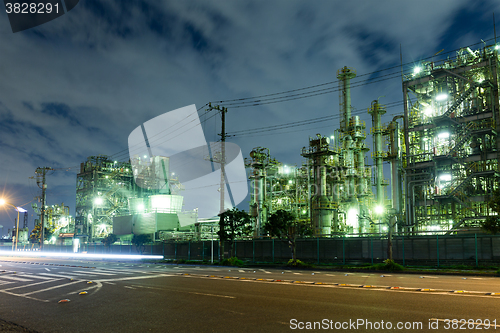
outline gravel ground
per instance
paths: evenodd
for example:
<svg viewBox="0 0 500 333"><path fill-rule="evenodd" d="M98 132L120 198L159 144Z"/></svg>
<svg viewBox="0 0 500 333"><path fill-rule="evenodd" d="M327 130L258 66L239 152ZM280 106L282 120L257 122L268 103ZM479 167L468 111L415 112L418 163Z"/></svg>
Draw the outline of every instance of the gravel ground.
<svg viewBox="0 0 500 333"><path fill-rule="evenodd" d="M28 329L13 323L0 319L0 332L21 332L38 333L38 332Z"/></svg>

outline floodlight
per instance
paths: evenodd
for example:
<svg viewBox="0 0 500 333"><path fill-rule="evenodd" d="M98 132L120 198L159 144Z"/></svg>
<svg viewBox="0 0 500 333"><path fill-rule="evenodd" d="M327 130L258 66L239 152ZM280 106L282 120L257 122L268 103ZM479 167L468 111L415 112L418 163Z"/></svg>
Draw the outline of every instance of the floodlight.
<svg viewBox="0 0 500 333"><path fill-rule="evenodd" d="M97 197L94 199L94 203L97 205L101 205L103 202L103 201L102 197Z"/></svg>
<svg viewBox="0 0 500 333"><path fill-rule="evenodd" d="M443 181L451 181L452 177L451 174L441 174L439 177L440 180Z"/></svg>
<svg viewBox="0 0 500 333"><path fill-rule="evenodd" d="M425 108L424 111L423 109L424 115L428 117L432 115L433 111L434 110L430 107Z"/></svg>
<svg viewBox="0 0 500 333"><path fill-rule="evenodd" d="M435 99L437 100L435 101L443 101L447 99L448 98L448 94L444 93L436 95Z"/></svg>
<svg viewBox="0 0 500 333"><path fill-rule="evenodd" d="M415 68L414 66L413 73L415 75L421 72L422 68L420 66L416 66Z"/></svg>
<svg viewBox="0 0 500 333"><path fill-rule="evenodd" d="M384 207L382 205L378 205L374 207L374 210L377 215L382 215L384 212Z"/></svg>
<svg viewBox="0 0 500 333"><path fill-rule="evenodd" d="M446 139L449 138L450 134L449 132L442 132L438 134L438 138L442 139Z"/></svg>

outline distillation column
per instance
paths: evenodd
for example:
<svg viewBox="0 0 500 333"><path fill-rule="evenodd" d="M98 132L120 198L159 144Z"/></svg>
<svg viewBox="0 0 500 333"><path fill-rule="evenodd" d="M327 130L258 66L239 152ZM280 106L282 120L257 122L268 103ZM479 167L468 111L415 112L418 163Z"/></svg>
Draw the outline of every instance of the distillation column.
<svg viewBox="0 0 500 333"><path fill-rule="evenodd" d="M374 144L374 149L373 156L375 163L376 168L375 179L377 206L380 210L384 209L384 180L383 167L384 151L382 147L382 130L381 115L386 113L385 107L379 104L377 100L372 102L371 106L367 112L372 115L373 136Z"/></svg>
<svg viewBox="0 0 500 333"><path fill-rule="evenodd" d="M335 155L337 153L329 147L329 138L317 134L317 138L310 138L309 147L303 147L301 155L312 160L312 164L314 179L314 191L311 197L312 224L315 230L315 235L318 236L331 234L332 228L333 211L336 207L332 203L327 193L326 170L327 172L326 159L327 157Z"/></svg>
<svg viewBox="0 0 500 333"><path fill-rule="evenodd" d="M340 131L347 134L350 121L351 117L351 107L350 84L350 80L355 77L356 77L356 73L354 69L349 68L345 66L341 69L337 71L337 77L340 81L339 82L340 87L339 92L339 99L341 115L340 127Z"/></svg>
<svg viewBox="0 0 500 333"><path fill-rule="evenodd" d="M403 118L403 116L395 116L388 126L388 131L390 147L387 158L390 162L391 168L391 185L392 207L396 214L401 214L402 211L401 206L402 202L401 201L402 196L401 185L402 184L401 177L401 169L399 153L400 148L399 135L399 123L396 121Z"/></svg>
<svg viewBox="0 0 500 333"><path fill-rule="evenodd" d="M262 234L262 227L267 221L266 185L266 168L269 164L270 157L268 148L256 147L250 153L251 161L247 162L247 166L252 167L252 173L249 177L252 187L250 207L250 215L255 218L253 227L254 233L254 237L260 237Z"/></svg>

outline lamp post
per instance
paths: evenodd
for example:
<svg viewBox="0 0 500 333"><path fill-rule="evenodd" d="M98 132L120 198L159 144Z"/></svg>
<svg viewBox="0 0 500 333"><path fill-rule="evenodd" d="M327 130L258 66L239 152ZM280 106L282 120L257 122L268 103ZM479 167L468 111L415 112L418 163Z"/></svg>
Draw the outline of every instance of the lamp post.
<svg viewBox="0 0 500 333"><path fill-rule="evenodd" d="M19 234L18 230L19 228L19 224L20 212L24 212L28 211L20 207L15 206L10 203L6 202L4 199L0 199L0 205L4 205L6 204L11 206L15 208L17 212L17 220L15 242L15 251L17 251L18 236Z"/></svg>

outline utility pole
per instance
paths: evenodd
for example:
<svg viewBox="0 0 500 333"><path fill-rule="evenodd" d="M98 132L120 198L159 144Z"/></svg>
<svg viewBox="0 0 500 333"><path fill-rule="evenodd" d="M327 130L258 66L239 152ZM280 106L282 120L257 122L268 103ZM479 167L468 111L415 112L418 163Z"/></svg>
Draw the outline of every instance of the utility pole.
<svg viewBox="0 0 500 333"><path fill-rule="evenodd" d="M224 213L225 209L224 201L225 197L225 163L226 159L225 148L226 133L225 130L225 115L227 112L227 108L218 106L212 106L210 102L208 106L210 112L212 110L217 110L221 112L221 119L222 123L220 136L221 138L221 156L219 161L213 159L211 160L215 162L220 163L221 167L220 192L220 211L219 215L221 220L220 225L222 228L222 221L223 217L222 214ZM220 256L223 258L224 254L224 243L219 239Z"/></svg>
<svg viewBox="0 0 500 333"><path fill-rule="evenodd" d="M41 220L40 225L41 223L41 229L40 234L41 232L40 243L40 250L43 250L44 237L45 231L44 233L45 223L45 214L46 192L47 187L46 180L46 175L47 171L52 170L54 170L53 169L49 167L45 167L41 168L40 167L36 169L35 173L37 177L37 184L41 189L42 190L41 201ZM40 178L41 176L42 180L40 182ZM41 187L40 186L41 183Z"/></svg>

